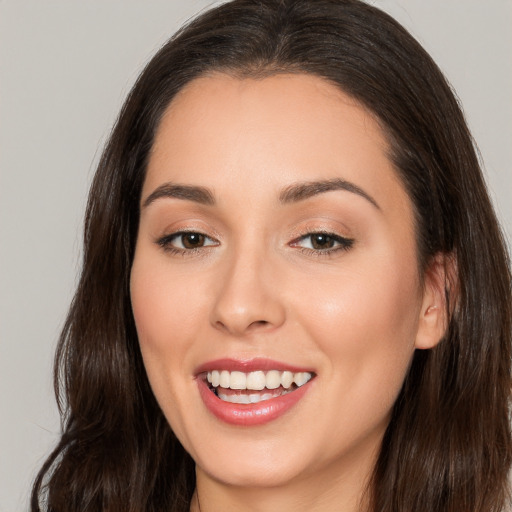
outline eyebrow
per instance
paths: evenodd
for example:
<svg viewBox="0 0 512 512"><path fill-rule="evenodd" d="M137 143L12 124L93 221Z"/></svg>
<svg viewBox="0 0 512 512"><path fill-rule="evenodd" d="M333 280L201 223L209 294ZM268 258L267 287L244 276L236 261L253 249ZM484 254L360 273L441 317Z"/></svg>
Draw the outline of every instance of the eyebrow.
<svg viewBox="0 0 512 512"><path fill-rule="evenodd" d="M283 204L293 203L302 201L317 195L332 191L341 190L347 191L358 195L364 198L380 211L380 206L371 196L358 186L348 181L340 179L331 179L293 184L285 188L279 195L279 201ZM163 198L172 198L191 201L210 206L216 203L214 195L212 191L206 187L167 183L164 183L155 189L143 202L142 207L145 208L158 199Z"/></svg>
<svg viewBox="0 0 512 512"><path fill-rule="evenodd" d="M348 181L341 179L326 180L307 182L295 184L285 188L279 196L280 203L287 204L305 200L316 195L332 191L341 190L347 191L359 195L371 203L375 207L380 210L380 207L374 198L358 186Z"/></svg>
<svg viewBox="0 0 512 512"><path fill-rule="evenodd" d="M173 198L191 201L206 205L211 205L215 204L214 194L206 187L185 185L168 183L164 183L153 191L144 201L141 207L145 208L158 199L163 198Z"/></svg>

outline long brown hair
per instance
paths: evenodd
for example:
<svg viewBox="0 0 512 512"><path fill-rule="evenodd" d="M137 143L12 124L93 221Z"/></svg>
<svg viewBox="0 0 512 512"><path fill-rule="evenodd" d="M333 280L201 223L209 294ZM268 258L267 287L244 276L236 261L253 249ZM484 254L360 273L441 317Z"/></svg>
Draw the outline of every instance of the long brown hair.
<svg viewBox="0 0 512 512"><path fill-rule="evenodd" d="M416 352L386 432L369 491L372 512L495 512L503 510L508 499L507 474L512 462L512 448L509 414L512 321L511 276L504 242L491 206L471 137L456 99L440 71L420 45L394 19L359 0L235 0L206 12L176 34L149 63L128 96L100 161L90 193L85 222L83 266L81 276L58 346L55 365L55 387L62 418L63 437L42 468L32 490L32 511L187 511L195 485L194 464L172 432L152 394L142 362L130 304L129 279L137 233L140 195L149 153L161 116L178 91L188 82L208 72L219 71L243 77L259 77L282 72L307 73L322 77L341 88L375 114L390 142L392 161L415 206L417 242L421 270L439 252L456 259L458 290L445 292L457 300L449 306L450 320L445 337L435 349Z"/></svg>

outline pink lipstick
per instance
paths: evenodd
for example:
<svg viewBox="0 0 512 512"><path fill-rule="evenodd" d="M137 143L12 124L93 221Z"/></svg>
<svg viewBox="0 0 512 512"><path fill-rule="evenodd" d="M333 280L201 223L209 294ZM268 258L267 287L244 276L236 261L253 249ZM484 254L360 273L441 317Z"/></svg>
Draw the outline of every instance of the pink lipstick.
<svg viewBox="0 0 512 512"><path fill-rule="evenodd" d="M196 380L202 400L209 411L222 421L230 424L244 426L252 426L261 425L280 417L300 401L310 388L315 374L310 368L302 368L284 363L261 358L246 360L223 359L207 362L196 369Z"/></svg>

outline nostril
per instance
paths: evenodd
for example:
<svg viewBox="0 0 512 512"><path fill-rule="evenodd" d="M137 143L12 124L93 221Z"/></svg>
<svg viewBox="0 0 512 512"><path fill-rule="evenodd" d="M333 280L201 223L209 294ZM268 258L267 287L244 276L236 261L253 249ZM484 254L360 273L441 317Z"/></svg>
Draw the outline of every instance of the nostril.
<svg viewBox="0 0 512 512"><path fill-rule="evenodd" d="M228 330L226 326L225 326L223 322L219 321L215 322L215 325L218 329L223 330Z"/></svg>
<svg viewBox="0 0 512 512"><path fill-rule="evenodd" d="M249 326L249 329L254 328L263 327L269 325L269 322L267 321L262 320L258 321L256 321L252 322Z"/></svg>
<svg viewBox="0 0 512 512"><path fill-rule="evenodd" d="M272 325L272 323L264 320L250 322L248 325L240 326L235 325L232 323L227 324L221 321L217 321L215 324L216 328L222 331L227 332L241 334L244 332L250 332L255 331L259 329L264 329L267 327Z"/></svg>

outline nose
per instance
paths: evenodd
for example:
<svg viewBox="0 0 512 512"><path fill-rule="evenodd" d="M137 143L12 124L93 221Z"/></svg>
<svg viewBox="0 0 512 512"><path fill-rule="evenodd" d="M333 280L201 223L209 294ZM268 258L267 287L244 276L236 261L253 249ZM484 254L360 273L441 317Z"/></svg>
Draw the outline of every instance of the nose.
<svg viewBox="0 0 512 512"><path fill-rule="evenodd" d="M224 262L225 268L218 276L218 285L214 302L211 312L211 323L215 328L231 335L239 337L261 331L269 331L278 327L285 322L285 308L275 279L276 271L269 258L262 254L248 253L252 251L247 251L243 254L233 255L229 260Z"/></svg>

